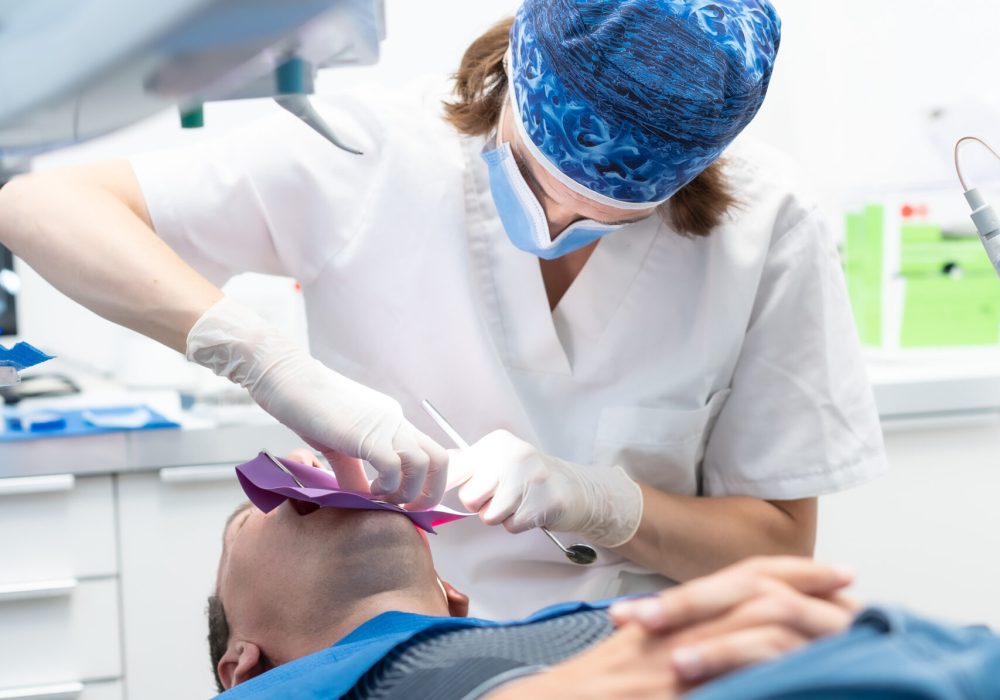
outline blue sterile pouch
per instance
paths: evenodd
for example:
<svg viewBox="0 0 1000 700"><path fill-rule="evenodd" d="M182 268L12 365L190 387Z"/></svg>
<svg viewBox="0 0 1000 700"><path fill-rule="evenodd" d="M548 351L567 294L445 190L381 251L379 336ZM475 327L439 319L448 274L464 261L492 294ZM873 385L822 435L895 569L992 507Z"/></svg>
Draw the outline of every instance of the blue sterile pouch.
<svg viewBox="0 0 1000 700"><path fill-rule="evenodd" d="M0 345L0 367L12 367L19 372L54 358L26 342L19 342L9 349Z"/></svg>

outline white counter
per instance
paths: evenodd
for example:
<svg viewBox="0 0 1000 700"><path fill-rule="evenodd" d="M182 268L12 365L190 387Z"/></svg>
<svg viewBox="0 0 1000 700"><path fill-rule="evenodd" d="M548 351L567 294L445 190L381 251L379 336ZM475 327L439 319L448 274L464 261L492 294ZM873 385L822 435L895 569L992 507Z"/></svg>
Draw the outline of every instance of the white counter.
<svg viewBox="0 0 1000 700"><path fill-rule="evenodd" d="M869 373L883 425L887 430L924 425L947 426L991 421L1000 416L1000 350L917 354L902 358L872 357L869 362Z"/></svg>

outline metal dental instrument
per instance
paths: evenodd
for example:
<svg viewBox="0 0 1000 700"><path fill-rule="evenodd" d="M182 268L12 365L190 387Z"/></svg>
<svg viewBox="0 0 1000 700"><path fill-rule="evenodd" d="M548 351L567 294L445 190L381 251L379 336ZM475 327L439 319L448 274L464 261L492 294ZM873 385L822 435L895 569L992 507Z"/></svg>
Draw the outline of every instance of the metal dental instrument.
<svg viewBox="0 0 1000 700"><path fill-rule="evenodd" d="M294 473L290 470L266 450L263 448L260 452L264 455L279 469L286 474L301 488L305 488L301 481L294 475Z"/></svg>
<svg viewBox="0 0 1000 700"><path fill-rule="evenodd" d="M541 529L560 549L571 562L583 566L593 564L597 558L597 552L592 546L580 543L574 544L567 548L545 527L541 527ZM454 428L432 404L426 398L421 405L428 414L459 448L468 448L469 444L462 438Z"/></svg>

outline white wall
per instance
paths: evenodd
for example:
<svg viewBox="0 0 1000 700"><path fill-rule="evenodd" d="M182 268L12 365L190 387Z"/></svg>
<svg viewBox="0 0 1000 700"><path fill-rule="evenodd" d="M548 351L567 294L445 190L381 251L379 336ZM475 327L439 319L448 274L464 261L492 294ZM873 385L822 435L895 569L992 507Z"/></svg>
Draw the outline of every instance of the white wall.
<svg viewBox="0 0 1000 700"><path fill-rule="evenodd" d="M834 2L805 2L801 0L773 0L783 19L783 39L770 95L751 131L794 155L812 183L830 202L856 189L894 189L904 185L954 184L951 147L958 132L975 131L1000 142L1000 55L997 51L996 27L1000 24L1000 4L992 0L841 0ZM945 109L949 113L932 121L933 111ZM992 174L1000 176L1000 164L992 163Z"/></svg>
<svg viewBox="0 0 1000 700"><path fill-rule="evenodd" d="M842 0L835 2L774 0L784 19L783 44L769 99L751 132L793 154L802 166L806 181L837 218L841 204L856 193L930 186L955 186L950 163L950 140L960 132L970 130L989 135L1000 145L1000 63L995 32L1000 23L1000 4L994 0ZM993 494L1000 493L997 443L988 432L970 435L894 435L890 439L894 476L878 485L829 499L823 513L821 553L859 565L864 595L905 601L945 614L973 620L978 609L996 621L994 596L1000 576L994 565L999 521L992 506ZM318 87L325 92L372 79L398 85L418 74L452 72L468 40L516 6L515 0L387 0L388 34L382 62L376 67L337 71L323 76ZM90 363L110 369L125 355L166 366L165 354L135 340L118 352L110 348L126 336L62 300L36 279L27 280L23 303L25 334L65 355L83 354ZM181 132L173 114L162 115L116 135L39 159L38 167L125 155L131 151L207 138L271 108L266 102L209 105L205 131ZM970 152L971 171L994 178L1000 167ZM946 115L932 125L930 112L943 109ZM79 351L81 337L91 341L93 349Z"/></svg>
<svg viewBox="0 0 1000 700"><path fill-rule="evenodd" d="M1000 631L1000 519L996 505L1000 482L1000 418L959 427L942 427L886 434L886 447L892 469L889 476L868 486L821 499L818 558L852 565L856 573L855 597L861 601L900 604L938 618L973 624L987 624Z"/></svg>

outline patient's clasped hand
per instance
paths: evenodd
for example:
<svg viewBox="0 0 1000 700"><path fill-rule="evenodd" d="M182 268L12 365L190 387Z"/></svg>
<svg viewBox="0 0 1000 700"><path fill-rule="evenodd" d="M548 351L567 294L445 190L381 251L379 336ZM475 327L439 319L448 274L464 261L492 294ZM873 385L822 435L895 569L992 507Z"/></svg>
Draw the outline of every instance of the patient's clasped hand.
<svg viewBox="0 0 1000 700"><path fill-rule="evenodd" d="M782 557L749 560L652 597L607 603L566 603L518 622L499 622L466 618L469 599L437 577L425 533L413 524L411 515L390 509L322 507L302 515L285 496L266 513L249 503L239 507L226 524L216 592L209 602L210 650L219 685L227 698L487 698L491 700L534 698L671 698L689 692L700 698L765 697L779 691L783 697L807 697L818 691L849 693L875 687L900 691L893 697L963 697L968 687L995 698L999 692L1000 642L984 629L951 629L896 612L872 610L855 619L857 606L841 594L852 578L849 571L803 559ZM242 471L241 480L251 497L260 485ZM308 455L292 455L300 461L313 461Z"/></svg>

